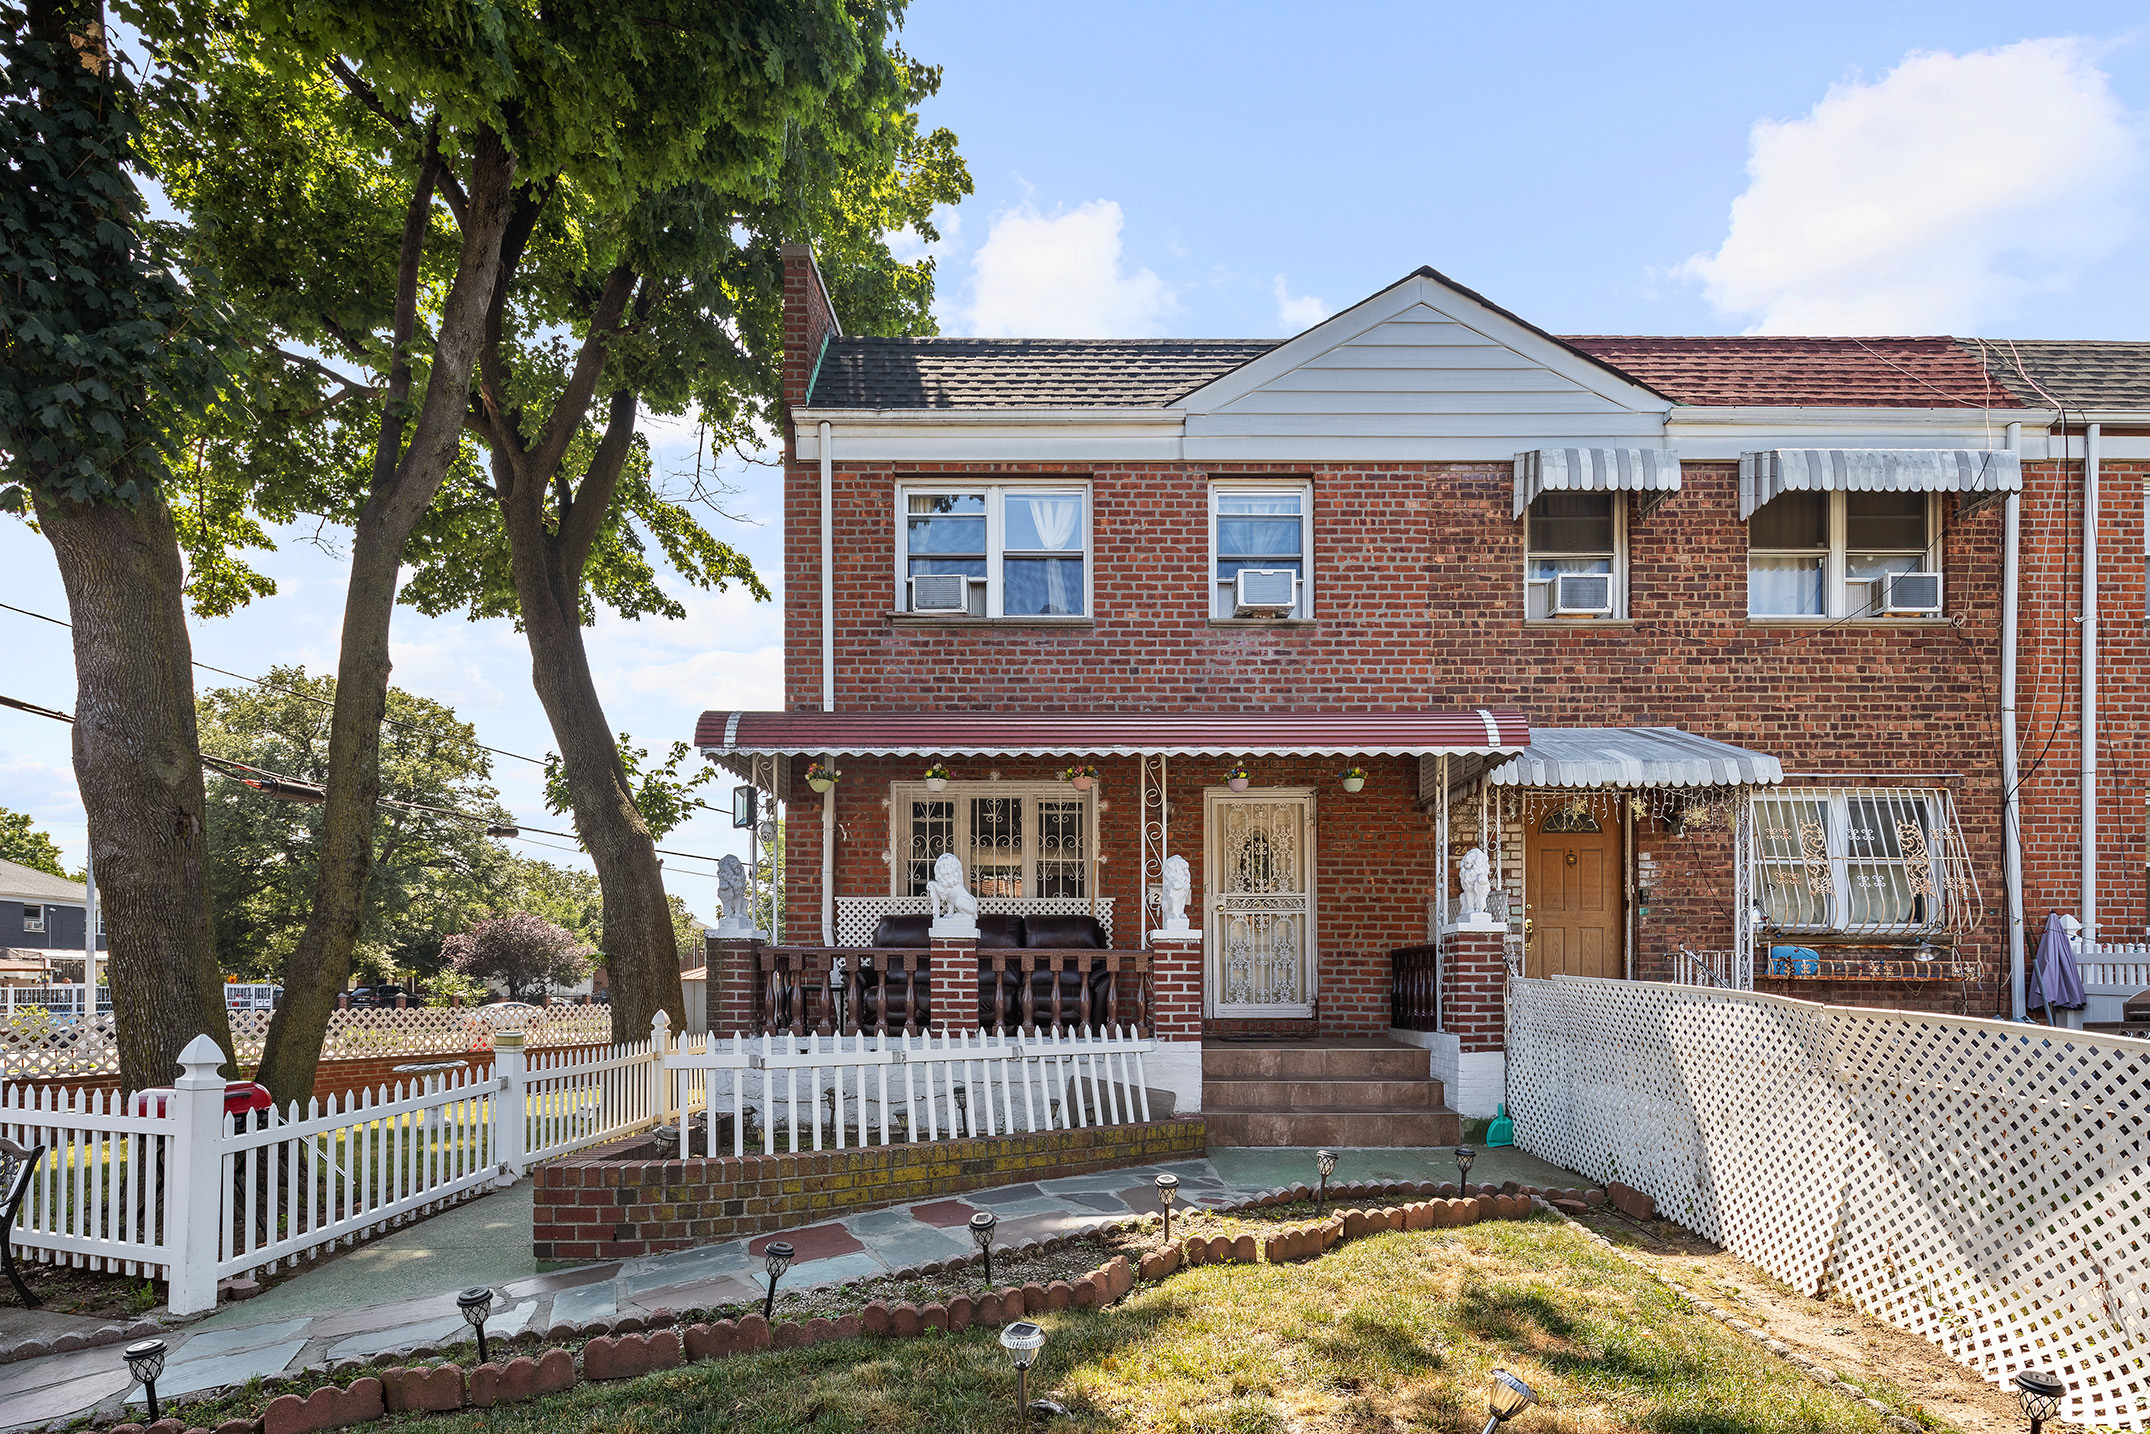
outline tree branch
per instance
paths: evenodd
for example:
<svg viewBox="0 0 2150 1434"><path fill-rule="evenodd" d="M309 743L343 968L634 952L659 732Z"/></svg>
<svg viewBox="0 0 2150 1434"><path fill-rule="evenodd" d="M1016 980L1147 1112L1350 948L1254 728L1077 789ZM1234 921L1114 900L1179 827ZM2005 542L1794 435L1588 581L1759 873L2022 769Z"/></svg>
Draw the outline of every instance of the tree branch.
<svg viewBox="0 0 2150 1434"><path fill-rule="evenodd" d="M629 266L620 264L608 275L601 298L593 313L574 366L531 455L539 472L552 472L563 461L567 447L583 421L603 370L607 352L634 291L637 277Z"/></svg>
<svg viewBox="0 0 2150 1434"><path fill-rule="evenodd" d="M401 461L406 420L405 411L414 378L408 349L416 330L418 292L424 240L434 184L440 171L437 125L428 129L424 158L410 196L400 245L388 387L382 410L372 474L372 487L379 492L387 487Z"/></svg>
<svg viewBox="0 0 2150 1434"><path fill-rule="evenodd" d="M612 394L607 427L571 505L562 504L558 532L558 549L562 571L578 580L617 489L626 456L631 450L639 396L626 388Z"/></svg>
<svg viewBox="0 0 2150 1434"><path fill-rule="evenodd" d="M476 404L491 425L487 435L493 446L510 454L509 477L515 476L514 460L522 455L520 408L509 410L504 399L512 376L504 345L505 309L521 257L553 189L549 181L533 191L518 188L513 197L509 221L502 240L502 258L488 302L479 356L479 392Z"/></svg>

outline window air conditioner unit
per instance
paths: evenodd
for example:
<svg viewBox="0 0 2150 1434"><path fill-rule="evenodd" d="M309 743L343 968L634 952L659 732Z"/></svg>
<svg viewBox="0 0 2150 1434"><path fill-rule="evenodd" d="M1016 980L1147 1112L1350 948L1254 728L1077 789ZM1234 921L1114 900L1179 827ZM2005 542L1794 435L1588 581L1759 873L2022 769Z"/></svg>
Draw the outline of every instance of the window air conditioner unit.
<svg viewBox="0 0 2150 1434"><path fill-rule="evenodd" d="M1921 572L1888 573L1877 581L1880 610L1887 614L1938 615L1941 611L1941 575L1936 572Z"/></svg>
<svg viewBox="0 0 2150 1434"><path fill-rule="evenodd" d="M961 574L917 575L911 579L911 613L967 613L969 578Z"/></svg>
<svg viewBox="0 0 2150 1434"><path fill-rule="evenodd" d="M1288 617L1295 611L1298 574L1290 569L1242 569L1236 574L1235 617Z"/></svg>
<svg viewBox="0 0 2150 1434"><path fill-rule="evenodd" d="M1612 576L1608 574L1578 573L1558 573L1553 580L1551 611L1556 616L1580 615L1609 616L1612 611Z"/></svg>

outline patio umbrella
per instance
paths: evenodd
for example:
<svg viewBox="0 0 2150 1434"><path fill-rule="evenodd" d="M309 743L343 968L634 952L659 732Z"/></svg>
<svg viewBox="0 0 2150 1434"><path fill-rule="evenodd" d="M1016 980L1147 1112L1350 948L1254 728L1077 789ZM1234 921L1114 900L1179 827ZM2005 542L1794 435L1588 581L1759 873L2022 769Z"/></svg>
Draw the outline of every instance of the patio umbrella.
<svg viewBox="0 0 2150 1434"><path fill-rule="evenodd" d="M2027 1006L2045 1006L2050 1024L2052 1009L2082 1009L2087 1004L2069 928L2074 922L2059 913L2051 913L2037 951L2031 974L2031 989L2027 994Z"/></svg>

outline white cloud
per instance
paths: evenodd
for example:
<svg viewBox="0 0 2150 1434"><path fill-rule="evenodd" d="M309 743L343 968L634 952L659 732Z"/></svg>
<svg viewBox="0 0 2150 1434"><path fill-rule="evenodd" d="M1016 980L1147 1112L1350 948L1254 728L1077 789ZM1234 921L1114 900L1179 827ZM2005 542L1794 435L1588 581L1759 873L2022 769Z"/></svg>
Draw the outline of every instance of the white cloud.
<svg viewBox="0 0 2150 1434"><path fill-rule="evenodd" d="M1163 320L1178 307L1170 286L1150 269L1125 270L1122 251L1123 213L1115 201L1098 200L1045 216L1028 204L996 213L986 240L974 256L967 330L974 335L990 337L1147 337L1162 332Z"/></svg>
<svg viewBox="0 0 2150 1434"><path fill-rule="evenodd" d="M1294 296L1290 293L1285 275L1280 273L1274 277L1273 292L1276 300L1279 326L1287 333L1296 334L1318 323L1329 315L1330 309L1320 298L1310 295Z"/></svg>
<svg viewBox="0 0 2150 1434"><path fill-rule="evenodd" d="M2121 242L2133 216L2129 196L2142 153L2139 122L2117 99L2084 42L2049 37L1963 55L1918 50L1878 80L1839 82L1803 119L1757 121L1751 133L1748 189L1732 203L1728 236L1715 254L1697 255L1681 267L1721 313L1755 317L1751 331L1766 333L1967 333L2009 314L2035 295L2065 291Z"/></svg>

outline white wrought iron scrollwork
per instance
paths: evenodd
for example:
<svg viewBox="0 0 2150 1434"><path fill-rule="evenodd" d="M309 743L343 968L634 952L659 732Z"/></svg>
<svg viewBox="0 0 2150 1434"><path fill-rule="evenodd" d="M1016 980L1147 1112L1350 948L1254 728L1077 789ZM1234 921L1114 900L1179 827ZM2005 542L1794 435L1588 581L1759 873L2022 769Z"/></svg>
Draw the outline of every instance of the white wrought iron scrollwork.
<svg viewBox="0 0 2150 1434"><path fill-rule="evenodd" d="M1162 881L1163 862L1169 851L1169 802L1167 757L1160 755L1139 757L1140 779L1138 820L1140 825L1142 901L1140 919L1145 927L1163 924Z"/></svg>
<svg viewBox="0 0 2150 1434"><path fill-rule="evenodd" d="M1304 827L1307 809L1299 800L1225 800L1214 806L1219 891L1215 895L1220 945L1219 1004L1226 1008L1302 1007L1308 1003L1307 954L1309 903Z"/></svg>

